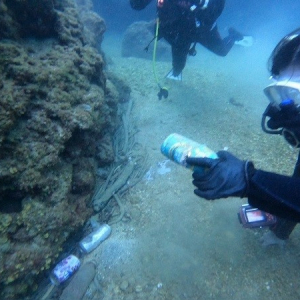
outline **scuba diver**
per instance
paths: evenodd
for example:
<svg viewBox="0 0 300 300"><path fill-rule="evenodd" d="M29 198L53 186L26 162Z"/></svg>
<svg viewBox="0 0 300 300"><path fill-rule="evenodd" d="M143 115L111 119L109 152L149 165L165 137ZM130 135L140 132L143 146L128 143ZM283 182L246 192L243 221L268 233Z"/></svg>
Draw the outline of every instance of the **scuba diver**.
<svg viewBox="0 0 300 300"><path fill-rule="evenodd" d="M242 41L245 37L234 29L232 28L229 29L229 34L226 38L222 39L219 33L216 21L221 14L224 8L225 0L157 0L158 25L159 27L157 37L159 39L163 38L171 45L172 51L172 64L173 68L166 77L176 80L181 80L181 75L186 63L187 55L196 56L196 43L199 43L214 53L221 56L226 56L236 42ZM142 10L153 0L130 0L131 7L136 10Z"/></svg>
<svg viewBox="0 0 300 300"><path fill-rule="evenodd" d="M200 166L206 168L206 173L200 173L196 168L193 174L193 183L196 187L195 194L208 200L231 197L247 197L251 206L278 217L276 224L271 226L266 238L273 239L269 244L275 244L287 239L296 225L300 220L300 153L291 177L256 169L251 161L242 161L227 151L219 151L217 159L187 157L187 163L194 166ZM300 27L283 38L274 49L269 59L269 67L273 82L263 90L270 102L262 117L262 128L264 132L271 134L281 134L293 148L300 148Z"/></svg>

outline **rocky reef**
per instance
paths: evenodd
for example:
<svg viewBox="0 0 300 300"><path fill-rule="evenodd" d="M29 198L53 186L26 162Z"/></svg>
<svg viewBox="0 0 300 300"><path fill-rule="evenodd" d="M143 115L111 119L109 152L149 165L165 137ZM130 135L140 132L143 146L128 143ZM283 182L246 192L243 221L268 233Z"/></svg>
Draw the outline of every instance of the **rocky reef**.
<svg viewBox="0 0 300 300"><path fill-rule="evenodd" d="M153 39L155 34L155 21L148 22L142 21L132 23L126 30L122 42L122 56L127 57L134 57L146 59L152 59L153 53L153 45L149 45L151 41L154 43ZM157 44L156 55L156 60L169 60L171 51L170 47L167 42L161 39ZM146 50L148 44L149 46Z"/></svg>
<svg viewBox="0 0 300 300"><path fill-rule="evenodd" d="M64 243L79 229L92 214L90 204L95 182L95 171L97 167L109 164L114 160L112 144L112 136L120 121L120 117L117 112L118 103L129 99L130 90L121 79L105 73L105 62L101 53L101 43L105 29L105 21L91 10L93 6L89 0L0 0L0 194L0 299L23 299L37 288L39 281L56 262L64 247Z"/></svg>

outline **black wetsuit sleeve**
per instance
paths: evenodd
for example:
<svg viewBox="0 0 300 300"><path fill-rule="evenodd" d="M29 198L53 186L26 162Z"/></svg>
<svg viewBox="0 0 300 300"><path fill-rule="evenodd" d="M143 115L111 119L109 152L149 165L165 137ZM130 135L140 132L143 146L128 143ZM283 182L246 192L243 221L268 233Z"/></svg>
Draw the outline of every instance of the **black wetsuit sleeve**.
<svg viewBox="0 0 300 300"><path fill-rule="evenodd" d="M141 10L145 8L152 0L130 0L130 4L133 9L137 10Z"/></svg>
<svg viewBox="0 0 300 300"><path fill-rule="evenodd" d="M248 201L251 206L256 207L262 210L291 221L300 222L300 178L286 176L268 172L257 170L251 178L249 185L248 196Z"/></svg>

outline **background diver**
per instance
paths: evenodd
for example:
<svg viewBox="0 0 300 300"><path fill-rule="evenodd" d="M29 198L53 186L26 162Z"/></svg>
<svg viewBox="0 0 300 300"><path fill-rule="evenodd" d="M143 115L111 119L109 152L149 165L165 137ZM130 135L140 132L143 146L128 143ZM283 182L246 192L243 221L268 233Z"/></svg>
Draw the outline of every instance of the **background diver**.
<svg viewBox="0 0 300 300"><path fill-rule="evenodd" d="M171 46L172 50L172 64L173 68L166 77L177 80L181 80L181 74L186 63L187 55L196 56L195 45L199 43L214 53L220 56L226 56L236 42L244 40L249 42L251 37L245 37L234 29L229 27L229 35L222 40L216 22L223 10L225 5L225 0L157 0L157 11L159 22L158 39L164 38ZM130 0L131 7L136 10L142 10L153 0Z"/></svg>

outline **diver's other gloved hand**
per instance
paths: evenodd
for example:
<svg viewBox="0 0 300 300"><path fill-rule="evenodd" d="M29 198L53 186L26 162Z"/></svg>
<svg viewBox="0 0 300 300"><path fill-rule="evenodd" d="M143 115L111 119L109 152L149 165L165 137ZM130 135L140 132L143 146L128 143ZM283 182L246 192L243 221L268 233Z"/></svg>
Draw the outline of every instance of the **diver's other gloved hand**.
<svg viewBox="0 0 300 300"><path fill-rule="evenodd" d="M152 0L130 0L130 4L133 9L137 10L141 10L145 8Z"/></svg>
<svg viewBox="0 0 300 300"><path fill-rule="evenodd" d="M253 175L255 170L252 162L248 161L242 161L226 151L219 151L217 154L219 159L201 158L190 157L185 161L189 164L196 167L200 167L205 169L205 171L194 169L193 176L193 184L198 188L193 192L200 197L210 200L231 197L229 196L243 197L247 196L247 192L249 185L249 178Z"/></svg>

